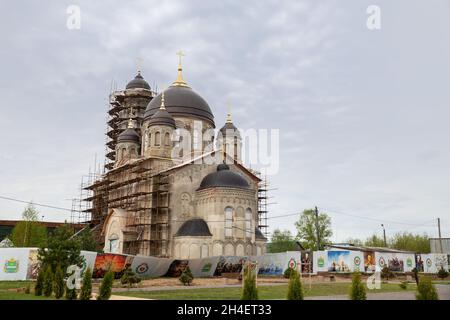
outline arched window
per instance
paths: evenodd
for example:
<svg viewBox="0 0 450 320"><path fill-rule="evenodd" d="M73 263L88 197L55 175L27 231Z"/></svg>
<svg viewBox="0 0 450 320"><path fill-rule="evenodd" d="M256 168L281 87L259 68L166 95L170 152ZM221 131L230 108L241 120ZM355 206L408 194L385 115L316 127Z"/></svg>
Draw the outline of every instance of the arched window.
<svg viewBox="0 0 450 320"><path fill-rule="evenodd" d="M147 147L150 147L151 145L151 136L152 136L150 132L148 134L147 143Z"/></svg>
<svg viewBox="0 0 450 320"><path fill-rule="evenodd" d="M165 134L164 143L166 146L170 146L170 136L169 132L166 132Z"/></svg>
<svg viewBox="0 0 450 320"><path fill-rule="evenodd" d="M155 146L160 146L161 142L161 135L159 131L155 133Z"/></svg>
<svg viewBox="0 0 450 320"><path fill-rule="evenodd" d="M252 219L253 217L252 212L250 208L247 208L245 212L245 230L246 238L251 238L252 236Z"/></svg>
<svg viewBox="0 0 450 320"><path fill-rule="evenodd" d="M225 233L225 237L232 237L233 235L233 208L231 207L226 207L224 211L225 219L225 228L224 226Z"/></svg>
<svg viewBox="0 0 450 320"><path fill-rule="evenodd" d="M121 159L124 159L126 155L126 148L125 147L121 149Z"/></svg>
<svg viewBox="0 0 450 320"><path fill-rule="evenodd" d="M136 148L132 147L130 151L130 155L136 155Z"/></svg>

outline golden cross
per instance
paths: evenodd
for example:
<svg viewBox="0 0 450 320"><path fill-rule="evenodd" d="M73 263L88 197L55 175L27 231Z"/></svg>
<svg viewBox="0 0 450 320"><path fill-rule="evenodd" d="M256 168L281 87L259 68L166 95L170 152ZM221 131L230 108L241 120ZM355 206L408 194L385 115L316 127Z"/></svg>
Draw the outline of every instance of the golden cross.
<svg viewBox="0 0 450 320"><path fill-rule="evenodd" d="M178 50L180 51L176 52L177 57L178 55L179 61L179 65L181 65L182 57L185 56L184 52L182 50Z"/></svg>

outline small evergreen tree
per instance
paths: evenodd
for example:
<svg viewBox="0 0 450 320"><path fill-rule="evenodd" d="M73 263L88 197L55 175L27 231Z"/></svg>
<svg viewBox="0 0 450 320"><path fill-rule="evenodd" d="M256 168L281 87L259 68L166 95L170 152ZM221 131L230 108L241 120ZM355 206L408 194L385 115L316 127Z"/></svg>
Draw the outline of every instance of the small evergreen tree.
<svg viewBox="0 0 450 320"><path fill-rule="evenodd" d="M42 266L39 270L37 278L35 285L34 292L35 296L42 296L43 290L44 281L45 275L45 271L43 267Z"/></svg>
<svg viewBox="0 0 450 320"><path fill-rule="evenodd" d="M77 293L75 288L71 289L67 288L66 290L65 297L67 300L76 300L77 298Z"/></svg>
<svg viewBox="0 0 450 320"><path fill-rule="evenodd" d="M291 276L293 269L289 267L284 271L283 276L285 277L283 278L290 279L291 277Z"/></svg>
<svg viewBox="0 0 450 320"><path fill-rule="evenodd" d="M249 265L246 265L244 269L244 287L242 293L241 300L258 300L258 291L256 285L256 276L252 271Z"/></svg>
<svg viewBox="0 0 450 320"><path fill-rule="evenodd" d="M419 300L439 300L438 294L434 285L433 285L430 277L421 277L419 283L417 287L416 299Z"/></svg>
<svg viewBox="0 0 450 320"><path fill-rule="evenodd" d="M188 265L179 277L180 282L181 282L185 285L190 285L192 282L194 278L190 269Z"/></svg>
<svg viewBox="0 0 450 320"><path fill-rule="evenodd" d="M449 273L441 266L440 270L438 272L438 277L442 279L443 279L447 278Z"/></svg>
<svg viewBox="0 0 450 320"><path fill-rule="evenodd" d="M296 271L297 270L291 269L289 284L288 289L287 300L304 300L304 296L303 287L300 277L300 274Z"/></svg>
<svg viewBox="0 0 450 320"><path fill-rule="evenodd" d="M64 294L65 286L64 275L60 265L58 265L56 269L54 279L53 290L55 294L56 299L60 299Z"/></svg>
<svg viewBox="0 0 450 320"><path fill-rule="evenodd" d="M97 296L97 300L107 300L109 299L111 295L114 278L114 274L112 271L108 271L105 275L101 283L99 290L99 295Z"/></svg>
<svg viewBox="0 0 450 320"><path fill-rule="evenodd" d="M130 287L137 283L141 282L141 278L140 278L134 273L130 267L127 267L124 272L120 280L122 285L128 285L128 287Z"/></svg>
<svg viewBox="0 0 450 320"><path fill-rule="evenodd" d="M45 272L44 280L43 285L43 293L46 297L50 297L52 295L53 289L53 274L52 270L50 266L47 266Z"/></svg>
<svg viewBox="0 0 450 320"><path fill-rule="evenodd" d="M83 280L80 295L80 300L89 300L91 299L92 291L92 273L90 269L90 267L88 267L83 276Z"/></svg>
<svg viewBox="0 0 450 320"><path fill-rule="evenodd" d="M350 290L350 299L353 300L366 300L366 292L365 287L361 280L361 274L358 272L354 272L353 274L351 287Z"/></svg>

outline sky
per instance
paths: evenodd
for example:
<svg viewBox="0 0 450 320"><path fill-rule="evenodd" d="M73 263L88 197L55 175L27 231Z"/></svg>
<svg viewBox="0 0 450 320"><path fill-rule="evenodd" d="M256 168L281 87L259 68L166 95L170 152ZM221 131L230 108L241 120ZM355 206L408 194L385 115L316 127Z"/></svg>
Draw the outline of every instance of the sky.
<svg viewBox="0 0 450 320"><path fill-rule="evenodd" d="M350 238L364 238L373 234L382 235L382 222L389 237L403 230L437 237L437 217L441 218L443 236L450 237L450 124L450 18L450 4L447 0L419 1L406 0L292 1L126 1L71 1L4 1L0 3L0 90L2 101L0 105L0 196L71 209L71 199L79 196L80 178L104 160L107 99L112 87L121 89L135 76L138 57L143 75L153 88L166 86L175 80L177 63L176 52L181 49L186 53L183 63L185 81L211 105L218 128L226 121L227 101L231 102L234 123L241 129L279 129L279 172L268 176L271 185L270 230L286 229L295 234L294 223L302 210L316 206L331 217L334 242L342 242ZM0 199L0 219L20 219L25 204ZM45 220L62 221L71 219L69 211L38 207ZM71 4L80 7L80 29L69 29L67 9ZM380 29L369 29L367 7L377 5L380 9Z"/></svg>

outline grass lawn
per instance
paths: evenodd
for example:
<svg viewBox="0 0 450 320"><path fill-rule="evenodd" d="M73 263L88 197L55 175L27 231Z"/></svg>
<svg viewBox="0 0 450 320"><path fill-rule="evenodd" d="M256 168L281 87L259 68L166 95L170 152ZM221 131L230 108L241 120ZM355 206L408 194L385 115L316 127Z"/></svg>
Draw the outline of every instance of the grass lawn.
<svg viewBox="0 0 450 320"><path fill-rule="evenodd" d="M48 298L44 296L35 296L33 292L34 285L34 281L0 281L0 300L45 300L53 298ZM23 290L18 293L17 289L23 289L27 287L29 284L31 289L31 294L25 294Z"/></svg>
<svg viewBox="0 0 450 320"><path fill-rule="evenodd" d="M241 288L237 287L231 287L229 288L208 288L190 289L168 290L140 292L139 291L119 292L113 292L114 295L122 295L143 298L167 300L225 300L240 299L241 293ZM305 284L305 296L347 295L350 287L350 283L324 283L322 284L313 284L310 291L308 284ZM285 299L288 285L258 286L260 299ZM368 293L402 291L398 284L383 284L380 290L367 290ZM409 284L407 290L415 290L415 284Z"/></svg>

